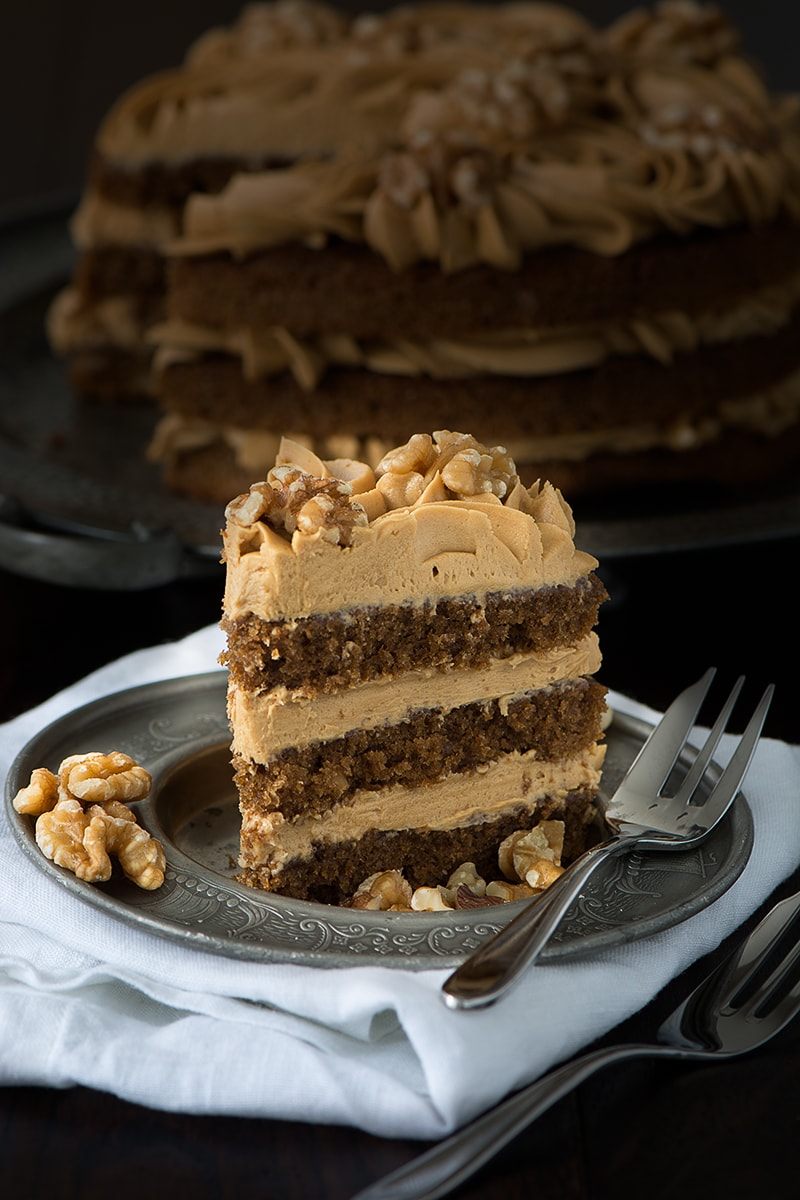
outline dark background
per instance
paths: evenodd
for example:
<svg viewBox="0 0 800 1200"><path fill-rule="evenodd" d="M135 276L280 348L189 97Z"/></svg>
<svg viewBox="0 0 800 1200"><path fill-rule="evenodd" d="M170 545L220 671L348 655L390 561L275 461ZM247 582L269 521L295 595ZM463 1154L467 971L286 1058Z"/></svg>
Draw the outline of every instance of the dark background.
<svg viewBox="0 0 800 1200"><path fill-rule="evenodd" d="M92 137L107 108L122 91L147 73L177 64L189 42L211 26L230 23L243 6L235 0L55 0L4 0L0 10L0 142L3 166L0 172L0 212L60 195L69 197L79 189ZM725 9L742 31L749 54L763 65L774 88L787 91L800 85L796 37L791 32L797 16L794 0L732 0ZM591 19L602 24L630 8L632 3L585 0L572 5ZM365 4L344 0L339 6L350 11L377 11L388 6L384 3Z"/></svg>

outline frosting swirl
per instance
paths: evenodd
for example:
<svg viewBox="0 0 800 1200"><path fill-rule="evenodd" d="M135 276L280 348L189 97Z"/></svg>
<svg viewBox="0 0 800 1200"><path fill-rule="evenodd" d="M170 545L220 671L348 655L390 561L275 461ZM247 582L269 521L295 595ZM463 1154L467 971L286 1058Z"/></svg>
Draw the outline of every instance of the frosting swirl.
<svg viewBox="0 0 800 1200"><path fill-rule="evenodd" d="M365 463L344 460L322 461L309 449L284 439L269 476L227 505L223 555L227 565L225 607L230 616L249 611L271 619L339 610L357 594L363 603L422 602L466 592L480 597L495 590L573 583L597 567L597 561L574 545L575 526L571 510L559 491L546 481L526 489L519 481L514 464L503 447L485 447L468 435L442 431L433 435L415 435L406 445L390 451L374 471ZM309 508L322 487L335 491L335 500L320 513Z"/></svg>
<svg viewBox="0 0 800 1200"><path fill-rule="evenodd" d="M800 273L794 272L786 280L765 287L726 307L693 314L677 310L661 311L581 325L558 326L547 329L512 329L486 332L461 339L437 337L419 341L389 335L381 341L361 341L345 333L301 337L280 326L256 330L247 324L224 326L199 325L175 318L151 328L148 338L157 346L155 362L157 370L213 351L239 357L245 380L257 381L289 370L302 390L311 393L331 367L361 368L383 374L451 379L480 375L494 375L534 377L580 371L599 364L611 356L645 354L665 364L704 345L722 344L742 338L771 335L787 325L800 298ZM62 320L58 332L67 327Z"/></svg>
<svg viewBox="0 0 800 1200"><path fill-rule="evenodd" d="M514 138L506 125L506 139L490 137L480 125L421 128L418 107L405 142L376 158L307 164L236 178L219 197L192 197L186 211L185 236L172 247L176 253L202 253L222 249L241 254L287 240L315 241L333 235L367 243L398 271L419 260L437 261L446 272L460 270L481 262L513 271L524 254L549 246L572 245L603 255L619 254L638 242L665 230L684 236L696 228L767 223L783 213L800 220L800 147L793 103L770 106L753 75L740 62L712 75L692 65L638 66L618 82L627 106L610 121L588 113L562 114L527 137ZM536 124L538 109L519 119L521 125Z"/></svg>
<svg viewBox="0 0 800 1200"><path fill-rule="evenodd" d="M171 252L192 255L225 250L237 256L293 240L321 246L331 237L367 243L396 270L425 259L453 272L481 262L512 271L526 253L548 246L569 245L612 256L661 231L684 235L697 228L766 223L783 214L800 221L800 138L796 98L773 96L738 47L739 35L716 8L668 0L650 12L638 10L600 30L561 4L406 5L379 15L351 17L311 0L280 0L248 7L234 26L209 32L192 47L181 67L150 78L128 92L110 113L97 138L104 158L128 170L154 159L177 167L195 158L240 157L247 167L220 195L192 195ZM91 243L91 213L82 224L82 242Z"/></svg>

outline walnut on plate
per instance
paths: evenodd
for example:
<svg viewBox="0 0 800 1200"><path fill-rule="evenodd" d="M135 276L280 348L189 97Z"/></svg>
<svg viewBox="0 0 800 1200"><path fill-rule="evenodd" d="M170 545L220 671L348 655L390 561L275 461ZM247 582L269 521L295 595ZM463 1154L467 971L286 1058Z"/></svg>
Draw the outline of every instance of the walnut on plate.
<svg viewBox="0 0 800 1200"><path fill-rule="evenodd" d="M531 830L514 832L502 842L498 852L499 866L511 884L524 883L536 891L544 890L562 874L561 858L564 838L564 825L562 821L552 820L541 822Z"/></svg>
<svg viewBox="0 0 800 1200"><path fill-rule="evenodd" d="M385 911L405 911L411 908L412 889L400 871L393 870L372 873L360 884L351 902L352 907L358 909Z"/></svg>
<svg viewBox="0 0 800 1200"><path fill-rule="evenodd" d="M109 754L94 752L69 756L62 761L56 774L43 767L33 770L28 785L18 790L13 802L16 811L36 817L35 836L37 844L47 858L88 882L105 882L112 876L112 857L116 858L126 877L143 889L154 890L163 884L166 863L162 844L137 822L136 816L126 803L142 799L149 793L151 782L150 774L125 753L115 751Z"/></svg>
<svg viewBox="0 0 800 1200"><path fill-rule="evenodd" d="M508 836L498 847L498 864L504 878L488 881L479 875L474 862L464 862L453 871L445 885L422 885L413 890L401 872L397 869L375 872L363 881L350 901L350 907L382 911L450 911L483 907L531 897L543 891L560 876L564 869L561 865L564 839L564 822L559 820L543 820L531 830L520 829Z"/></svg>
<svg viewBox="0 0 800 1200"><path fill-rule="evenodd" d="M13 800L13 805L16 811L22 814L38 816L53 809L58 801L59 797L59 777L46 768L35 768L32 772L28 785L18 790Z"/></svg>
<svg viewBox="0 0 800 1200"><path fill-rule="evenodd" d="M145 797L149 792L152 781L150 775L131 758L122 752L115 751L109 754L97 752L71 756L63 760L59 768L59 780L65 791L79 800L100 803L112 800L132 802Z"/></svg>

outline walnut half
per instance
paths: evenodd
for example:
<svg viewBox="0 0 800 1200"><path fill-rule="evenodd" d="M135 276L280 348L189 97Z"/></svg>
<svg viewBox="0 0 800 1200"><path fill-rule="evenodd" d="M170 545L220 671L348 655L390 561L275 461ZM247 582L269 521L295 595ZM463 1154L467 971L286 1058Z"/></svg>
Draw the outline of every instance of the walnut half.
<svg viewBox="0 0 800 1200"><path fill-rule="evenodd" d="M163 884L166 863L162 844L138 824L135 814L124 802L142 799L149 793L151 782L150 774L122 752L115 751L110 754L94 752L64 758L56 775L46 768L34 768L29 784L18 791L13 801L16 811L36 817L35 836L37 844L47 858L87 882L105 882L111 877L113 856L128 879L143 889L154 890Z"/></svg>

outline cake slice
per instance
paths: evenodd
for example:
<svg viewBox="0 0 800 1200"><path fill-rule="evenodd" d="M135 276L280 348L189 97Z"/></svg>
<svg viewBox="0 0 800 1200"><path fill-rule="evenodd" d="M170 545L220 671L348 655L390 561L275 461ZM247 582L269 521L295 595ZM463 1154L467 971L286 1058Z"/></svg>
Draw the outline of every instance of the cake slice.
<svg viewBox="0 0 800 1200"><path fill-rule="evenodd" d="M524 488L504 448L486 448L468 434L418 434L385 457L376 469L352 460L323 461L307 448L285 439L270 474L228 505L223 537L226 578L223 613L233 760L241 810L241 881L298 898L343 904L374 871L400 871L412 887L442 885L462 862L474 862L479 873L495 874L499 844L509 835L547 819L564 821L564 862L583 850L591 837L604 748L605 688L593 677L602 662L595 628L599 606L607 596L592 557L575 548L572 512L557 489L546 483Z"/></svg>

